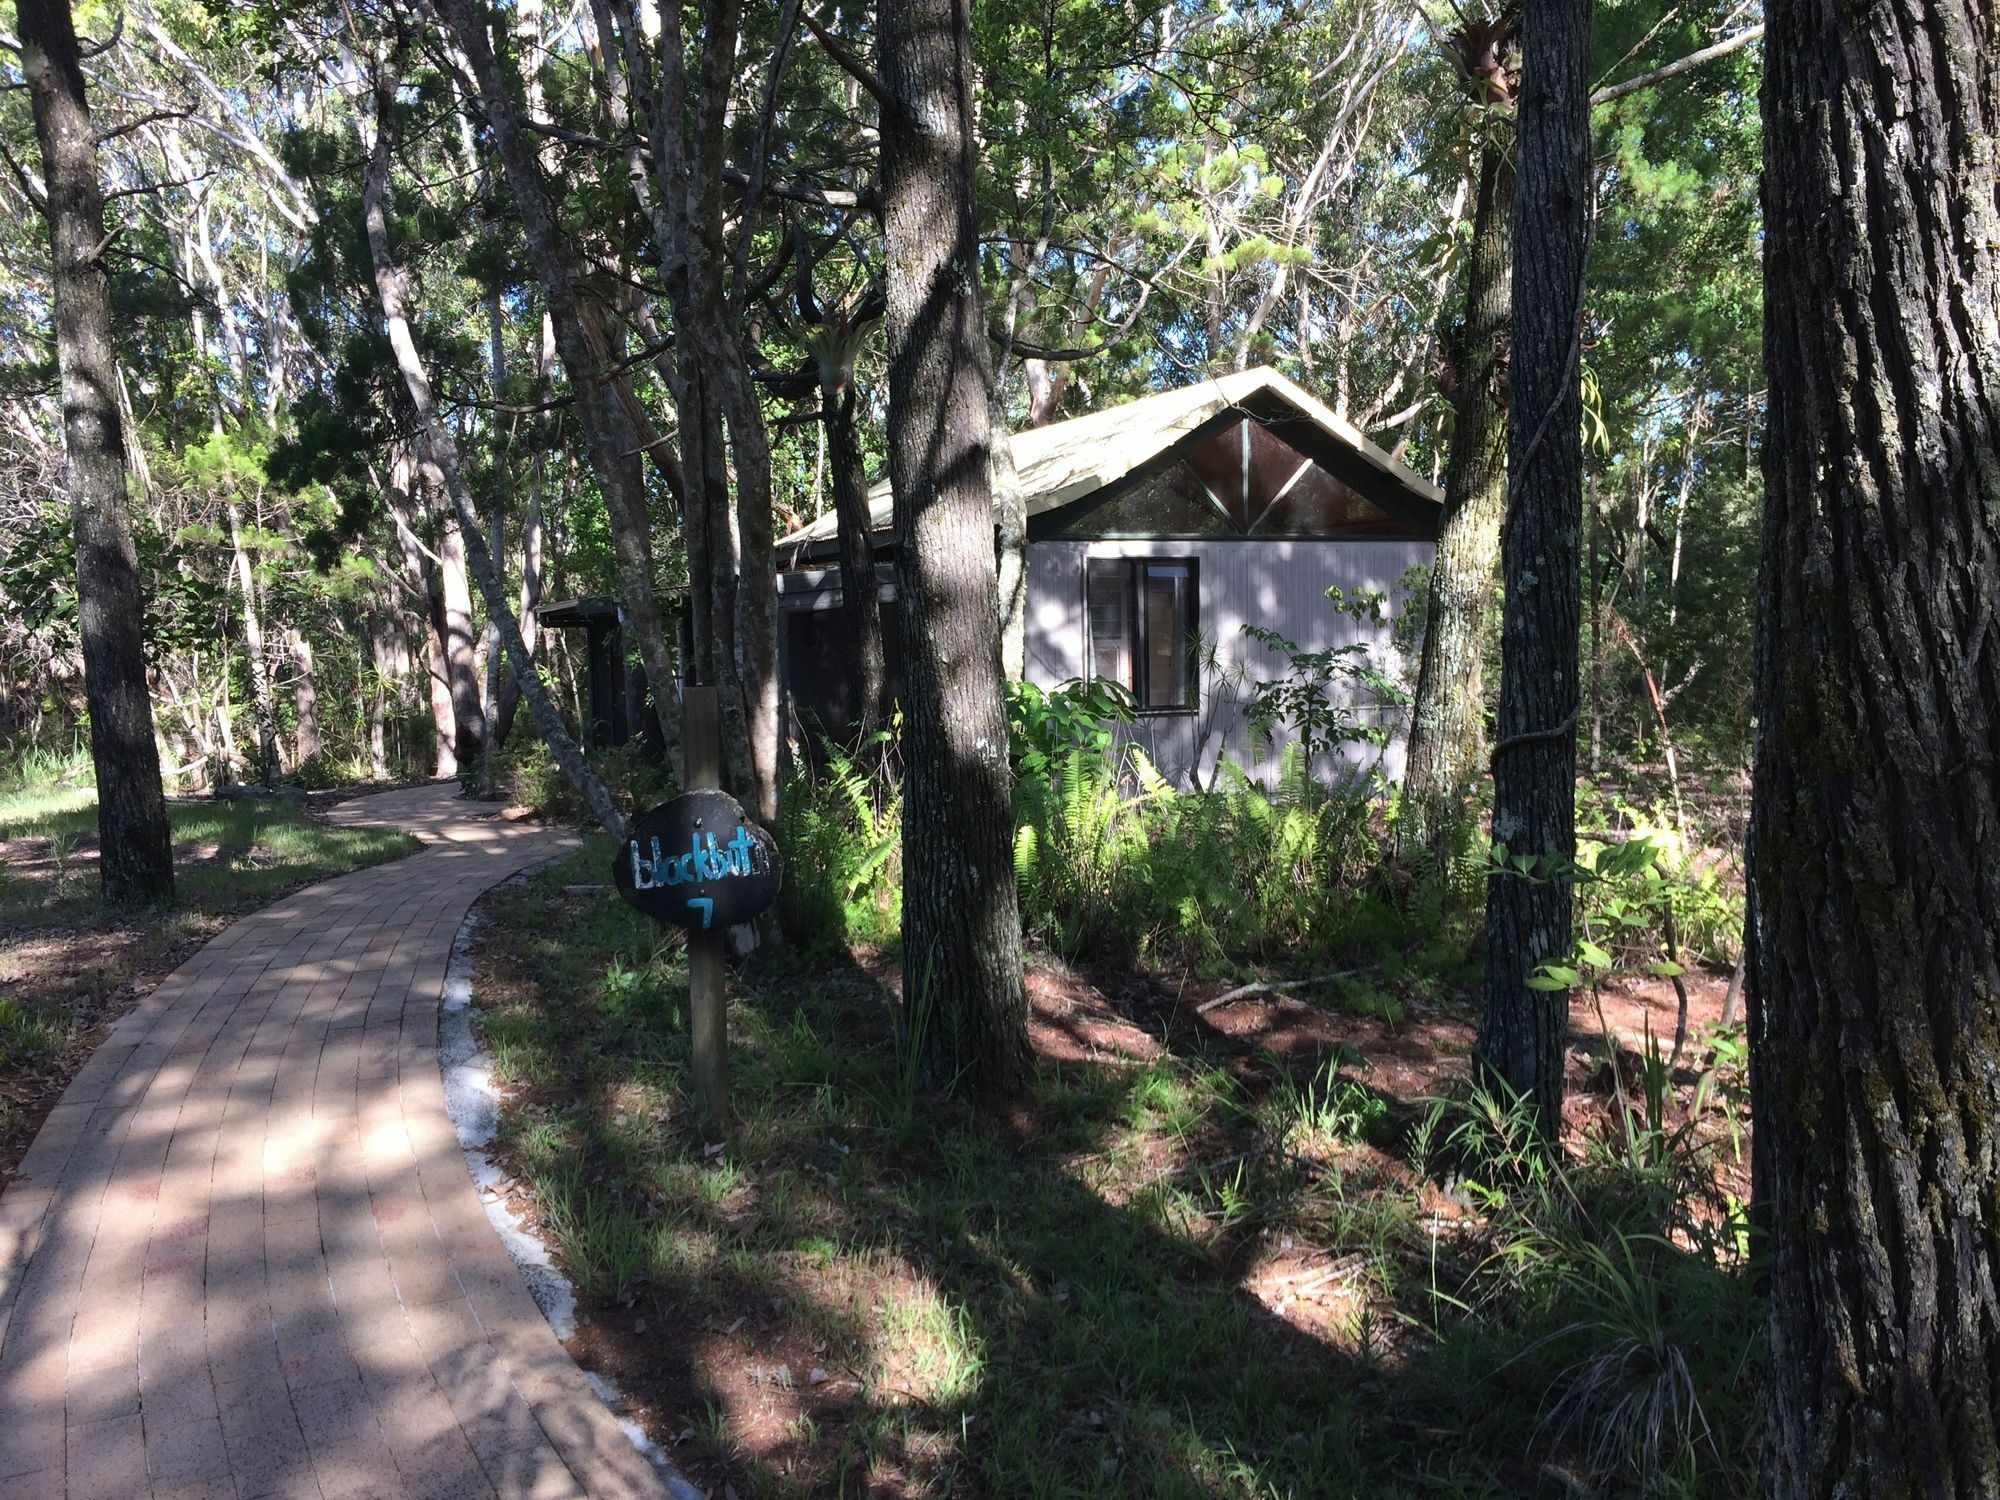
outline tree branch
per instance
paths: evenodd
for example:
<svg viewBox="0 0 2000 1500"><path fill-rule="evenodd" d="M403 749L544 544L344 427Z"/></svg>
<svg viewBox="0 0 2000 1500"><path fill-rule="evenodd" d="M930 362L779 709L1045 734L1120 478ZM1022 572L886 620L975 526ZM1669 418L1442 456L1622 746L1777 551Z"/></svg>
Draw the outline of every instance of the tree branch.
<svg viewBox="0 0 2000 1500"><path fill-rule="evenodd" d="M96 141L99 146L142 128L147 125L167 120L186 120L194 114L192 108L161 108L150 111L135 118L111 127L96 136Z"/></svg>
<svg viewBox="0 0 2000 1500"><path fill-rule="evenodd" d="M1764 35L1765 23L1759 22L1728 38L1626 81L1593 91L1589 102L1593 107L1610 102L1692 70L1710 61L1741 49Z"/></svg>
<svg viewBox="0 0 2000 1500"><path fill-rule="evenodd" d="M831 58L871 96L882 110L891 110L896 106L880 81L861 59L849 49L814 17L810 9L802 6L800 17Z"/></svg>
<svg viewBox="0 0 2000 1500"><path fill-rule="evenodd" d="M876 195L870 193L834 188L825 188L795 179L784 182L766 182L762 190L765 195L818 207L874 210L877 205ZM737 167L724 167L723 180L735 186L748 188L750 181L749 174Z"/></svg>

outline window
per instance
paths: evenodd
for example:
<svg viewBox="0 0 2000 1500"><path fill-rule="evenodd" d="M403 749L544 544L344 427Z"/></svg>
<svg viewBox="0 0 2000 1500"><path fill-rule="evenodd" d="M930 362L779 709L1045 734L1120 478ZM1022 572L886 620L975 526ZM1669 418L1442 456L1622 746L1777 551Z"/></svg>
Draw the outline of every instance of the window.
<svg viewBox="0 0 2000 1500"><path fill-rule="evenodd" d="M1086 564L1090 671L1093 678L1116 681L1129 690L1141 712L1188 711L1195 707L1194 661L1198 595L1196 562L1192 559L1096 558Z"/></svg>

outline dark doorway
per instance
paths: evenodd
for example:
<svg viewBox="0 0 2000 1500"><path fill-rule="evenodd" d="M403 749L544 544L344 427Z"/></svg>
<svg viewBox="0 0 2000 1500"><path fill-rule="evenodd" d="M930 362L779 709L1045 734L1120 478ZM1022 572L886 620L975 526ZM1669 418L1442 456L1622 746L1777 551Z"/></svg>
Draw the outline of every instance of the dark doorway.
<svg viewBox="0 0 2000 1500"><path fill-rule="evenodd" d="M620 746L630 741L632 724L622 629L622 612L614 598L595 596L549 603L536 609L536 617L544 627L585 629L586 633L587 690L587 723L581 727L587 748L596 749Z"/></svg>

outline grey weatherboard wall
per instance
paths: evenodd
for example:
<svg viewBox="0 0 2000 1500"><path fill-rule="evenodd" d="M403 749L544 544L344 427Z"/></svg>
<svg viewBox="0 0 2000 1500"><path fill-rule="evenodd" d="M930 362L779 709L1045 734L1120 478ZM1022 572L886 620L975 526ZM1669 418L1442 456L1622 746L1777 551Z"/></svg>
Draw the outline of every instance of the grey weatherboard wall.
<svg viewBox="0 0 2000 1500"><path fill-rule="evenodd" d="M1125 730L1170 779L1183 787L1196 780L1205 786L1214 774L1218 754L1225 754L1258 780L1275 775L1275 751L1254 752L1243 710L1255 681L1283 676L1284 658L1243 634L1246 622L1275 630L1308 651L1367 640L1376 665L1396 677L1404 666L1392 648L1390 626L1360 626L1337 612L1324 595L1328 586L1382 592L1396 609L1422 608L1422 599L1402 599L1398 586L1409 569L1433 562L1433 542L1245 538L1214 540L1046 540L1031 542L1027 550L1027 677L1047 689L1084 675L1088 648L1085 594L1088 558L1194 558L1199 565L1198 632L1214 648L1223 673L1240 666L1244 678L1232 702L1213 671L1201 674L1202 706L1192 713L1142 715ZM1400 780L1404 755L1404 714L1394 710L1390 742L1381 754L1381 772ZM1344 769L1365 771L1377 761L1374 746L1349 746ZM1343 770L1324 757L1314 769L1324 777Z"/></svg>

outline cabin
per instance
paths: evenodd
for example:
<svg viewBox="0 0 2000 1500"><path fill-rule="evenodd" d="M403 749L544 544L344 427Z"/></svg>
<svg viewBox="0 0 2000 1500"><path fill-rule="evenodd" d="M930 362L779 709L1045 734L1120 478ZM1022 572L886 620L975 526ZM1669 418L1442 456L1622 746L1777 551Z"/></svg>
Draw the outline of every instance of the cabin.
<svg viewBox="0 0 2000 1500"><path fill-rule="evenodd" d="M1251 741L1245 710L1256 683L1284 676L1285 658L1245 633L1245 624L1267 627L1309 652L1365 640L1384 669L1397 670L1391 623L1357 625L1328 602L1327 589L1381 591L1396 609L1411 607L1397 587L1410 571L1433 561L1443 495L1293 381L1266 367L1200 381L1011 436L1011 451L1027 511L1025 676L1048 690L1082 678L1111 678L1131 693L1137 712L1125 731L1177 785L1211 785L1221 756L1268 781L1275 758ZM839 735L852 723L835 517L828 513L780 542L780 663L788 717L796 733ZM892 497L886 479L870 491L878 599L884 612L891 682L897 681ZM1367 711L1392 735L1378 769L1394 780L1402 770L1401 710L1371 705ZM1345 767L1325 760L1313 769L1324 777L1378 768L1374 747L1349 747Z"/></svg>
<svg viewBox="0 0 2000 1500"><path fill-rule="evenodd" d="M624 745L631 739L634 726L644 719L644 675L627 669L623 631L624 611L616 600L606 596L593 596L545 603L536 607L536 619L543 629L581 629L585 631L586 697L585 722L578 726L587 749L605 749Z"/></svg>

